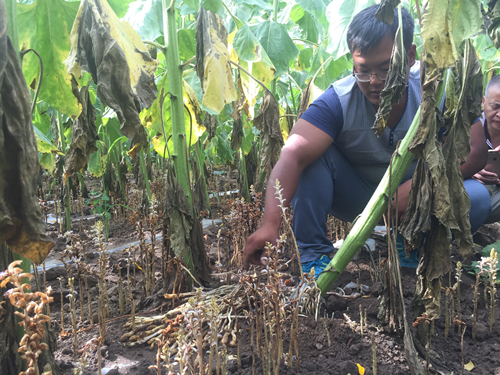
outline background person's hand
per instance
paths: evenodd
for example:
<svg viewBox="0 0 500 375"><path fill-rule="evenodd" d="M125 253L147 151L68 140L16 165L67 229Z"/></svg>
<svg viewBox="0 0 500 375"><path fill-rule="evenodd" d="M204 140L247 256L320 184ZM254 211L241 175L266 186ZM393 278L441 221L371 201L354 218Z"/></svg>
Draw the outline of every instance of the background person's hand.
<svg viewBox="0 0 500 375"><path fill-rule="evenodd" d="M473 175L473 179L474 178L485 185L487 185L500 184L500 179L498 175L496 173L488 171L484 169L479 172Z"/></svg>
<svg viewBox="0 0 500 375"><path fill-rule="evenodd" d="M265 253L265 245L267 241L275 246L278 236L279 230L274 229L269 226L263 225L255 232L247 238L246 244L243 255L243 263L244 269L248 269L251 264L256 265L266 265L266 261L261 258L267 256Z"/></svg>

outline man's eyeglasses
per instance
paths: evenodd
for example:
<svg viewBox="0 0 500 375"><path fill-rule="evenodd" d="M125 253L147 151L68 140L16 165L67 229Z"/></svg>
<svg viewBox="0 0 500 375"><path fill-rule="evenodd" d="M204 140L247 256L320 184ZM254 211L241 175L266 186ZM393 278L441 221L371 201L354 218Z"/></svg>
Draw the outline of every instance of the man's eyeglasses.
<svg viewBox="0 0 500 375"><path fill-rule="evenodd" d="M383 81L387 80L388 72L371 73L354 73L353 71L353 76L355 77L357 81L362 82L370 82L373 75L374 76L375 74L379 80Z"/></svg>

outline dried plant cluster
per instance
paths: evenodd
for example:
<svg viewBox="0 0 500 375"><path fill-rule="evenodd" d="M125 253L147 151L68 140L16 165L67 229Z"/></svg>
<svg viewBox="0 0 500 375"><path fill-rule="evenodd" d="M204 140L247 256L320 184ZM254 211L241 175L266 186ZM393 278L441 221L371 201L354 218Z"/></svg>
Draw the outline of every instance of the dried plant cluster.
<svg viewBox="0 0 500 375"><path fill-rule="evenodd" d="M48 305L52 300L50 286L46 293L40 292L30 292L31 284L24 282L32 279L33 275L29 273L24 273L20 267L22 261L18 260L11 263L5 272L0 273L0 288L10 287L5 294L9 301L15 308L20 310L13 312L21 319L20 323L23 327L25 333L20 342L19 352L23 353L21 357L27 362L27 370L20 373L19 375L40 375L37 360L43 350L48 350L48 345L42 342L46 333L44 324L50 321L50 317L44 313L44 307ZM53 373L49 370L43 373L43 375L49 375Z"/></svg>
<svg viewBox="0 0 500 375"><path fill-rule="evenodd" d="M229 272L233 267L238 269L242 264L242 255L245 245L245 239L258 228L262 215L261 206L262 208L262 193L256 192L253 185L250 187L251 202L245 202L244 198L234 199L229 200L228 205L230 213L223 218L225 230L221 234L225 240L225 244L227 263L227 271ZM228 254L232 244L232 257ZM220 254L219 261L220 263Z"/></svg>
<svg viewBox="0 0 500 375"><path fill-rule="evenodd" d="M186 300L183 304L161 316L147 317L136 317L134 322L127 322L123 328L131 331L121 336L121 341L128 347L144 344L157 347L157 364L150 367L159 373L161 369L161 361L171 374L175 365L170 361L173 356L181 374L203 374L207 371L224 374L227 363L227 352L228 346L237 348L237 362L241 365L240 350L240 334L243 329L251 329L251 352L254 374L256 370L256 357L261 358L263 374L278 374L281 363L299 368L298 337L298 317L300 312L317 315L320 300L319 291L308 274L296 289L285 286L280 268L287 266L279 258L285 238L283 234L276 246L268 245L269 260L264 273L260 275L255 274L242 277L239 284L227 285L206 292L199 288L195 292L178 294L178 298ZM290 331L290 343L286 352L283 341L283 332ZM203 352L208 354L208 361L204 362ZM170 294L164 298L173 298Z"/></svg>

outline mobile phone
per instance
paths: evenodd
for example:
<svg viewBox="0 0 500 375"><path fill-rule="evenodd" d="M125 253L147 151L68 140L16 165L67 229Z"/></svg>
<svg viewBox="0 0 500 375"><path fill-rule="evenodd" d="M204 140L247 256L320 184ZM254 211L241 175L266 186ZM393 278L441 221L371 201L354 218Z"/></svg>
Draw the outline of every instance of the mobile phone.
<svg viewBox="0 0 500 375"><path fill-rule="evenodd" d="M488 150L488 158L487 165L485 169L491 172L493 172L500 176L500 152L498 151L492 150Z"/></svg>

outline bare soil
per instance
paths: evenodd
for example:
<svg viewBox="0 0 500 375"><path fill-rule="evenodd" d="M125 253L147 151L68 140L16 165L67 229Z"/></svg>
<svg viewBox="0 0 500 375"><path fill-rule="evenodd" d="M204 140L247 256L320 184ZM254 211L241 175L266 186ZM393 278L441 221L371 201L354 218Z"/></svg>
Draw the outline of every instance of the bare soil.
<svg viewBox="0 0 500 375"><path fill-rule="evenodd" d="M372 271L372 261L367 252L362 252L358 260L351 262L322 303L318 316L299 316L299 367L297 373L296 358L290 368L281 362L278 374L361 374L360 366L364 368L364 374L372 374L375 355L378 374L408 374L409 370L406 360L402 336L380 325L377 315L380 301L379 294L380 284ZM472 339L473 285L476 278L464 272L461 287L461 309L462 319L467 325L462 344L462 337L456 328L451 331L448 338L444 338L444 316L436 321L430 347L431 373L450 374L462 374L462 361L473 364L472 374L500 374L500 308L496 308L493 332L489 332L489 318L490 310L486 308L481 285L478 314L477 339L475 343ZM103 356L102 374L156 374L156 370L148 368L156 363L156 345L152 348L142 345L130 348L120 343L120 337L127 331L122 327L130 318L130 306L120 315L118 300L118 272L115 264L124 264L126 255L121 251L111 252L106 278L111 307L107 325L107 338L101 352ZM54 300L50 307L51 327L58 335L56 359L62 374L74 374L75 358L80 358L84 344L99 335L97 325L90 326L87 310L87 297L85 292L85 319L78 322L79 353L73 356L73 338L67 284L63 285L62 298L58 277L63 276L67 281L67 269L59 266L46 271L47 283L52 287ZM250 328L247 321L241 321L240 359L241 367L237 362L237 348L228 347L227 374L263 374L262 363L250 345ZM157 272L157 284L151 297L145 297L140 269L136 269L137 275L137 284L133 291L137 316L159 315L174 307L171 300L165 299L159 272ZM138 239L136 229L127 220L110 225L110 246L120 246ZM213 270L219 255L218 250L222 247L222 262L225 262L223 241L218 243L219 226L210 226L204 229L205 245ZM411 304L416 282L415 272L406 269L402 278L404 295L409 323L413 323L416 317L412 315ZM91 269L96 270L98 257L92 234L88 232L94 221L84 222L82 238L89 246L86 261ZM500 224L484 225L474 239L481 246L500 240ZM56 225L48 225L49 233L57 244L50 258L56 260L69 241L58 233ZM97 277L89 276L89 284L94 321L97 321ZM375 236L376 244L375 259L387 257L387 246L381 236ZM285 354L289 351L290 320L284 323L283 341ZM97 374L97 357L94 353L90 358L85 374ZM360 329L360 304L367 314L367 324L362 335ZM215 287L226 282L226 278L214 278L211 287ZM235 284L244 273L241 269L230 278ZM287 285L291 288L298 283L298 275L293 275ZM359 324L353 331L347 323L347 318ZM65 335L61 323L61 302L63 307ZM161 257L159 240L156 253L158 265ZM420 352L421 363L426 364L426 353ZM356 283L359 287L345 287L350 283ZM466 262L478 260L477 255ZM448 280L443 280L443 286L448 286ZM81 309L77 303L77 317ZM412 327L412 333L416 338L416 330ZM158 228L157 237L162 233ZM79 225L74 225L76 233ZM43 282L43 272L39 278ZM216 373L214 365L212 373Z"/></svg>

